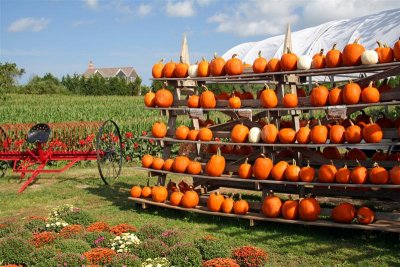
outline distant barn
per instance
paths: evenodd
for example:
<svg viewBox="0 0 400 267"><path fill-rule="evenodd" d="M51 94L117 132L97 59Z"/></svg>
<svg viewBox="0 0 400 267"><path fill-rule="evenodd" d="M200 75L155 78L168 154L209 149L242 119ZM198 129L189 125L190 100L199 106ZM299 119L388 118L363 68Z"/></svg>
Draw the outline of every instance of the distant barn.
<svg viewBox="0 0 400 267"><path fill-rule="evenodd" d="M94 75L98 75L106 79L112 78L113 77L117 77L125 79L128 82L133 82L136 78L138 76L134 68L132 67L124 67L102 68L98 68L94 67L94 65L92 61L90 61L88 65L88 69L83 73L84 78L88 78Z"/></svg>

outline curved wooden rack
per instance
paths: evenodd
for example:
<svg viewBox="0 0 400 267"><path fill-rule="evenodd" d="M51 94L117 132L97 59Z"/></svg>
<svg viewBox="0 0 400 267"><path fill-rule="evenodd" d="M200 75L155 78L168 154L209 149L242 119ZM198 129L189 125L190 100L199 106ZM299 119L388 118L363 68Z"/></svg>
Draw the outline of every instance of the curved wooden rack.
<svg viewBox="0 0 400 267"><path fill-rule="evenodd" d="M296 220L287 220L283 218L268 218L262 215L261 213L249 212L245 215L230 214L226 213L218 212L210 212L207 208L200 206L195 207L197 208L184 208L179 206L175 206L171 205L168 201L165 203L160 203L154 202L150 199L136 198L130 197L128 198L138 204L142 204L142 208L146 208L146 205L150 205L159 207L172 209L179 210L187 212L192 212L209 215L228 217L234 218L245 219L250 220L250 225L254 225L254 221L263 221L284 223L293 224L297 224L328 227L349 228L363 230L369 230L384 231L389 232L400 233L400 221L379 219L372 224L367 225L355 224L356 223L348 224L342 224L327 220L308 221Z"/></svg>
<svg viewBox="0 0 400 267"><path fill-rule="evenodd" d="M135 167L135 169L156 173L169 174L183 176L190 176L196 178L211 180L218 180L240 182L247 183L262 184L285 185L285 186L289 185L294 186L309 186L328 187L351 188L363 188L386 189L400 189L400 185L386 184L347 184L331 183L309 182L300 182L282 181L268 180L247 179L243 179L238 176L223 175L219 177L216 177L204 175L194 175L186 173L178 173L169 171L150 169L152 168Z"/></svg>

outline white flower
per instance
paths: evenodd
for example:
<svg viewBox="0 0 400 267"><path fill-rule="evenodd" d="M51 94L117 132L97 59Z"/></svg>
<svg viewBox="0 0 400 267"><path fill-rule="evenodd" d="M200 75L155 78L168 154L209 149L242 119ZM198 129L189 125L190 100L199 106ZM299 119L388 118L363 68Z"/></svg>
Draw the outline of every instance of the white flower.
<svg viewBox="0 0 400 267"><path fill-rule="evenodd" d="M60 222L56 222L56 225L59 226L62 224Z"/></svg>
<svg viewBox="0 0 400 267"><path fill-rule="evenodd" d="M125 248L125 245L123 244L119 247L121 248Z"/></svg>
<svg viewBox="0 0 400 267"><path fill-rule="evenodd" d="M119 236L118 236L114 239L119 240L122 238Z"/></svg>
<svg viewBox="0 0 400 267"><path fill-rule="evenodd" d="M46 224L47 229L49 226L50 228L50 224Z"/></svg>
<svg viewBox="0 0 400 267"><path fill-rule="evenodd" d="M118 253L120 253L124 251L122 249L118 249L117 252Z"/></svg>

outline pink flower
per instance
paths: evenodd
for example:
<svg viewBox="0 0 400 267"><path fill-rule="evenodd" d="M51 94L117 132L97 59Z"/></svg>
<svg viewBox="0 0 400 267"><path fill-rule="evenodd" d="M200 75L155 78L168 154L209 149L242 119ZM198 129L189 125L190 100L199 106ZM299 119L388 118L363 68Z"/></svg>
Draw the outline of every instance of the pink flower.
<svg viewBox="0 0 400 267"><path fill-rule="evenodd" d="M146 131L142 131L142 136L146 136L147 134L147 132Z"/></svg>
<svg viewBox="0 0 400 267"><path fill-rule="evenodd" d="M139 145L136 141L134 144L134 149L136 149L140 146Z"/></svg>
<svg viewBox="0 0 400 267"><path fill-rule="evenodd" d="M149 141L152 145L155 141L153 139L149 139Z"/></svg>
<svg viewBox="0 0 400 267"><path fill-rule="evenodd" d="M131 161L131 157L130 156L126 156L126 161Z"/></svg>
<svg viewBox="0 0 400 267"><path fill-rule="evenodd" d="M128 139L132 138L133 136L132 132L126 132L125 137Z"/></svg>
<svg viewBox="0 0 400 267"><path fill-rule="evenodd" d="M80 141L79 139L79 143L82 147L83 146L86 144L86 141L82 139Z"/></svg>
<svg viewBox="0 0 400 267"><path fill-rule="evenodd" d="M95 136L95 134L91 134L86 137L86 142L90 143L91 142L94 140Z"/></svg>
<svg viewBox="0 0 400 267"><path fill-rule="evenodd" d="M121 143L122 148L125 148L125 143Z"/></svg>

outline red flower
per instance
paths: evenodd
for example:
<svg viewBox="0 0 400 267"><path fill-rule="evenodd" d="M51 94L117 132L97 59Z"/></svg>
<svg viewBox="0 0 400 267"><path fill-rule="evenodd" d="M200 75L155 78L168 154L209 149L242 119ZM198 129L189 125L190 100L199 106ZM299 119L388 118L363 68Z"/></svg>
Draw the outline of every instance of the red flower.
<svg viewBox="0 0 400 267"><path fill-rule="evenodd" d="M125 148L125 143L121 143L122 148Z"/></svg>
<svg viewBox="0 0 400 267"><path fill-rule="evenodd" d="M94 140L95 136L95 134L91 134L86 137L86 142L90 143L91 142Z"/></svg>
<svg viewBox="0 0 400 267"><path fill-rule="evenodd" d="M149 141L152 145L155 141L153 139L149 139Z"/></svg>
<svg viewBox="0 0 400 267"><path fill-rule="evenodd" d="M142 136L146 136L147 134L147 132L146 131L142 131Z"/></svg>
<svg viewBox="0 0 400 267"><path fill-rule="evenodd" d="M125 137L128 139L132 138L133 136L132 132L126 132Z"/></svg>
<svg viewBox="0 0 400 267"><path fill-rule="evenodd" d="M86 144L86 141L82 139L80 141L79 139L79 143L82 147L83 146Z"/></svg>
<svg viewBox="0 0 400 267"><path fill-rule="evenodd" d="M139 145L136 141L134 144L134 149L140 148L139 147Z"/></svg>
<svg viewBox="0 0 400 267"><path fill-rule="evenodd" d="M130 156L126 156L126 161L131 161L131 157Z"/></svg>

